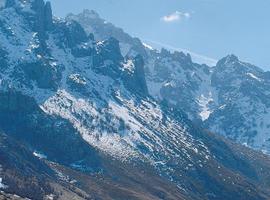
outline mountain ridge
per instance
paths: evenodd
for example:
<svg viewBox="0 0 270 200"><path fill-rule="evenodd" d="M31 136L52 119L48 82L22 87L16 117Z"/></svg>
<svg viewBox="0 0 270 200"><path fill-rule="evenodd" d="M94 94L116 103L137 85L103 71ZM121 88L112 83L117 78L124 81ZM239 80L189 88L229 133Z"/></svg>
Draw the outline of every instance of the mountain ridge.
<svg viewBox="0 0 270 200"><path fill-rule="evenodd" d="M140 46L145 49L144 53L145 67L147 84L150 95L159 101L166 100L173 106L183 109L195 123L199 123L214 132L219 133L237 142L267 153L270 147L269 140L269 129L270 125L267 122L269 110L269 93L266 85L269 84L268 72L248 63L240 61L238 57L231 54L219 60L216 66L212 67L205 65L192 62L190 55L175 51L171 52L163 48L159 51L147 48L141 42ZM67 20L74 20L80 23L85 30L91 30L96 35L104 35L100 39L105 39L107 35L119 29L110 24L107 29L111 31L105 31L97 27L103 27L104 20L97 15L93 19L89 19L86 13L91 11L85 11L81 14L77 15L68 15ZM113 35L125 46L130 48L121 51L123 55L132 56L137 54L141 54L142 51L137 51L132 48L132 37L129 37L129 42L123 39L127 34L122 32ZM230 121L230 113L234 113L235 117L242 120ZM252 107L255 110L261 110L251 114L246 112ZM252 105L249 109L245 106L249 101ZM232 98L238 95L238 99ZM261 116L260 113L266 113ZM224 117L229 120L223 120Z"/></svg>
<svg viewBox="0 0 270 200"><path fill-rule="evenodd" d="M67 199L74 195L79 199L161 199L194 199L225 200L229 199L262 200L269 198L269 158L204 130L188 119L184 106L175 107L166 99L159 101L150 96L149 73L162 67L161 62L177 64L171 68L179 68L179 74L184 69L190 72L189 77L193 77L191 72L197 69L207 77L210 72L206 65L193 64L189 56L181 53L172 54L164 49L161 53L144 49L145 55L138 56L134 47L124 56L118 40L111 37L101 41L95 39L95 35L86 33L81 25L73 20L54 19L51 29L36 29L35 23L39 14L27 11L27 15L10 7L0 11L0 21L2 25L0 30L1 46L3 53L0 70L0 109L2 110L0 118L0 143L0 156L6 157L9 162L0 159L2 183L8 187L3 190L14 195L22 183L26 186L18 192L19 196L37 199L47 198L60 199ZM154 81L161 80L166 82L164 93L175 85L166 81L170 73L160 73L164 76L151 77ZM46 186L37 181L30 181L25 173L29 173L34 180L45 180ZM188 88L201 88L193 81L187 83ZM33 182L37 188L38 194L30 193ZM160 64L156 67L151 66L151 61ZM39 166L44 166L51 174ZM36 0L29 2L36 3L42 1ZM38 170L40 174L30 173ZM22 148L16 148L18 142ZM151 54L151 59L145 61ZM5 140L10 141L7 146Z"/></svg>

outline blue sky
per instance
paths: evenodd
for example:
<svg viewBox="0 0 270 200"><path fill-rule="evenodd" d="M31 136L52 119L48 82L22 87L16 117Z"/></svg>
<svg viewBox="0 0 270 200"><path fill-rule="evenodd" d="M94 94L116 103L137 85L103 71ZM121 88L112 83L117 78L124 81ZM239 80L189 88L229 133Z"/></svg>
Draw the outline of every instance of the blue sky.
<svg viewBox="0 0 270 200"><path fill-rule="evenodd" d="M231 53L236 54L241 60L250 62L270 71L270 0L67 0L51 0L54 8L55 15L62 17L71 12L75 13L79 13L85 8L96 10L103 18L122 28L127 32L153 45L170 47L177 49L184 49L215 59L219 59Z"/></svg>

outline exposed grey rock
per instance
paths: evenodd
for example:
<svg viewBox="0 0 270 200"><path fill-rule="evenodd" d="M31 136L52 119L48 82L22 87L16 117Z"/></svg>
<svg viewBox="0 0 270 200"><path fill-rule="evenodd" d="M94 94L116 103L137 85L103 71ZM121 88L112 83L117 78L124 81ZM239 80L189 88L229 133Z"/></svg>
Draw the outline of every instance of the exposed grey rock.
<svg viewBox="0 0 270 200"><path fill-rule="evenodd" d="M50 2L46 2L44 10L45 14L44 13L45 21L44 19L45 23L44 21L45 25L45 30L51 30L53 26L52 11L51 4Z"/></svg>
<svg viewBox="0 0 270 200"><path fill-rule="evenodd" d="M52 19L52 15L51 4L48 2L45 4L43 0L34 0L32 4L31 3L32 8L35 12L34 21L35 30L37 31L41 42L42 48L45 48L45 42L44 42L46 38L46 31L51 30L53 25Z"/></svg>
<svg viewBox="0 0 270 200"><path fill-rule="evenodd" d="M135 69L134 72L134 77L133 84L135 84L135 87L133 87L135 91L138 90L141 94L146 95L148 95L148 90L146 82L144 67L144 61L142 56L139 55L135 57L134 62Z"/></svg>
<svg viewBox="0 0 270 200"><path fill-rule="evenodd" d="M36 81L37 85L41 88L54 89L56 88L58 84L61 79L61 72L59 68L59 71L47 63L40 61L37 62L31 63L23 63L19 66L21 70L25 72L26 78L31 80Z"/></svg>
<svg viewBox="0 0 270 200"><path fill-rule="evenodd" d="M116 39L112 37L110 37L110 38L106 40L101 44L102 48L101 48L99 53L100 53L102 57L108 60L110 60L117 63L118 62L123 60L123 56L121 54L120 50L119 41Z"/></svg>

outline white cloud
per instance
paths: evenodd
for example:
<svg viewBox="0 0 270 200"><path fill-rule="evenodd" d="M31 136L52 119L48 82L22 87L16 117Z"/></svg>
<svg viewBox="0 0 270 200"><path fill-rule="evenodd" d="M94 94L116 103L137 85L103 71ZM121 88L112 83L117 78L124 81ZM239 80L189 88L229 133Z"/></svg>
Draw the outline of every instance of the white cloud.
<svg viewBox="0 0 270 200"><path fill-rule="evenodd" d="M177 11L173 12L173 13L162 17L161 20L168 23L178 21L185 19L189 19L191 16L191 14L187 12L184 12Z"/></svg>

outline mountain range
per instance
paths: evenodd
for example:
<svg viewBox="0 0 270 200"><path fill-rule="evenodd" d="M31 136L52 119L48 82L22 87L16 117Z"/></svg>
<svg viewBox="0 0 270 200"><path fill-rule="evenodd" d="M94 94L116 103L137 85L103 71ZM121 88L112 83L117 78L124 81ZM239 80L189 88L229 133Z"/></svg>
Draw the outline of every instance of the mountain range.
<svg viewBox="0 0 270 200"><path fill-rule="evenodd" d="M93 33L100 40L108 39L112 36L119 40L122 54L130 56L138 54L144 56L147 85L150 95L158 101L166 100L173 106L181 109L188 114L189 118L196 123L202 124L206 128L216 133L221 134L240 143L262 151L265 153L269 153L269 130L270 126L269 119L269 73L256 66L241 61L234 55L229 55L221 59L214 67L201 64L193 63L190 55L179 52L171 52L165 49L158 51L140 42L137 38L133 38L120 29L100 18L98 14L94 11L85 10L84 12L78 15L71 14L67 16L67 20L74 20L81 24L88 34Z"/></svg>
<svg viewBox="0 0 270 200"><path fill-rule="evenodd" d="M124 200L128 199L227 200L265 200L270 198L269 179L270 160L267 154L269 152L268 119L269 72L265 72L259 68L241 61L233 54L222 59L213 67L193 62L190 55L179 52L171 52L165 49L156 50L130 36L121 29L102 19L96 12L87 10L78 15L69 14L65 19L53 17L51 4L42 0L6 0L0 11L0 191L0 199L119 199Z"/></svg>

